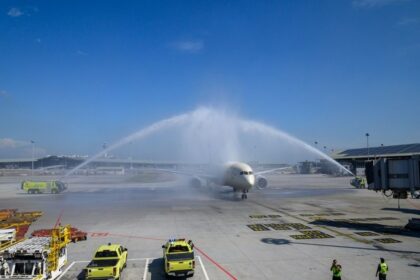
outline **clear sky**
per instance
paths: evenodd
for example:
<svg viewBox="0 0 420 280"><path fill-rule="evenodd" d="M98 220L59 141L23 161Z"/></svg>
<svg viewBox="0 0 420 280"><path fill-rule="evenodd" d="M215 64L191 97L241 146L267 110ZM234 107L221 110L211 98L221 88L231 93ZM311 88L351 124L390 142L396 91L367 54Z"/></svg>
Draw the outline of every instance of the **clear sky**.
<svg viewBox="0 0 420 280"><path fill-rule="evenodd" d="M245 118L259 120L284 130L312 144L316 139L321 144L336 149L365 146L364 133L369 132L372 145L420 142L420 1L411 0L249 1L4 1L0 1L0 157L13 156L19 147L29 154L29 140L34 139L39 150L51 154L89 154L100 149L102 143L114 141L155 121L205 105L222 106L233 110Z"/></svg>

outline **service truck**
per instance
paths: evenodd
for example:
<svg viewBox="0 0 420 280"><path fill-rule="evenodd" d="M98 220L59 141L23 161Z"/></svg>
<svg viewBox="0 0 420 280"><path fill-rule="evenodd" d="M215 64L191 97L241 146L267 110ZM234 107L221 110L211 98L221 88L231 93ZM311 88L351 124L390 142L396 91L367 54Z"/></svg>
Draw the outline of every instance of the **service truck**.
<svg viewBox="0 0 420 280"><path fill-rule="evenodd" d="M4 249L4 248L8 247L13 244L16 240L16 229L12 228L10 229L0 229L0 250Z"/></svg>
<svg viewBox="0 0 420 280"><path fill-rule="evenodd" d="M23 279L40 280L55 279L59 277L62 272L62 268L67 262L67 245L70 241L70 225L55 227L50 237L34 237L17 242L0 251L0 268L1 279Z"/></svg>
<svg viewBox="0 0 420 280"><path fill-rule="evenodd" d="M163 251L164 264L164 268L166 276L171 276L192 277L194 273L195 265L194 252L193 250L194 246L191 240L187 241L184 239L170 239L166 244L162 245Z"/></svg>
<svg viewBox="0 0 420 280"><path fill-rule="evenodd" d="M67 251L66 246L52 245L51 238L49 237L34 237L20 242L9 247L0 253L0 279L25 279L36 280L57 279L62 272L62 267L67 263Z"/></svg>
<svg viewBox="0 0 420 280"><path fill-rule="evenodd" d="M128 252L126 248L118 244L110 244L100 246L97 250L92 260L86 268L86 279L111 279L115 280L120 279L121 274L122 270L126 267L127 261Z"/></svg>
<svg viewBox="0 0 420 280"><path fill-rule="evenodd" d="M55 194L60 193L65 190L67 189L67 184L63 182L55 180L51 181L23 181L21 184L21 189L30 194L51 193Z"/></svg>

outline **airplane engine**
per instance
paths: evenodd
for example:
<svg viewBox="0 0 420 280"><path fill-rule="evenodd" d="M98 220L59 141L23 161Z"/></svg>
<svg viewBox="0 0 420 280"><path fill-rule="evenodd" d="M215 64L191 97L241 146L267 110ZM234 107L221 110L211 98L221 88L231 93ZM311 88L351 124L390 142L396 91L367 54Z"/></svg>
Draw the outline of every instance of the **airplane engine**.
<svg viewBox="0 0 420 280"><path fill-rule="evenodd" d="M195 177L191 179L190 182L190 186L195 188L199 188L204 185L203 184L203 183L201 179L196 177Z"/></svg>
<svg viewBox="0 0 420 280"><path fill-rule="evenodd" d="M263 189L267 187L268 186L268 182L266 178L259 176L256 179L256 187L259 189Z"/></svg>

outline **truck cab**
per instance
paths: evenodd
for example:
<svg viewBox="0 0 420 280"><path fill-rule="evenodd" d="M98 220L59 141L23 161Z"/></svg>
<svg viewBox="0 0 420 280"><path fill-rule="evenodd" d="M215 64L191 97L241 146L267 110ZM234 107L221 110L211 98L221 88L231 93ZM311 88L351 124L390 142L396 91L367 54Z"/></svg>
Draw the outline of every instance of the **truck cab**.
<svg viewBox="0 0 420 280"><path fill-rule="evenodd" d="M86 279L111 279L115 280L120 279L121 274L122 270L126 267L127 259L128 254L127 249L118 244L110 244L100 246L97 250L92 260L88 265L86 269Z"/></svg>
<svg viewBox="0 0 420 280"><path fill-rule="evenodd" d="M191 240L187 241L184 239L172 239L165 243L167 244L162 245L164 262L164 268L166 276L179 276L186 277L193 276L195 267L194 250L193 252L194 245Z"/></svg>

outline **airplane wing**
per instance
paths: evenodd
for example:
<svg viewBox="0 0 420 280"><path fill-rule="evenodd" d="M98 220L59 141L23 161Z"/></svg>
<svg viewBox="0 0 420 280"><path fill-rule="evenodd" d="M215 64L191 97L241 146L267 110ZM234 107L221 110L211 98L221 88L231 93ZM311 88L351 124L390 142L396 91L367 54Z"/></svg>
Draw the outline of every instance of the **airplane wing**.
<svg viewBox="0 0 420 280"><path fill-rule="evenodd" d="M153 171L158 171L176 174L179 175L181 175L189 177L197 177L208 180L213 180L215 179L213 175L212 177L211 175L198 172L196 173L184 171L175 170L171 169L153 168L149 169L144 169L142 170Z"/></svg>
<svg viewBox="0 0 420 280"><path fill-rule="evenodd" d="M270 173L275 172L281 170L289 169L292 167L288 166L286 167L277 168L266 170L260 171L258 172L254 172L254 176L255 174L256 176Z"/></svg>

